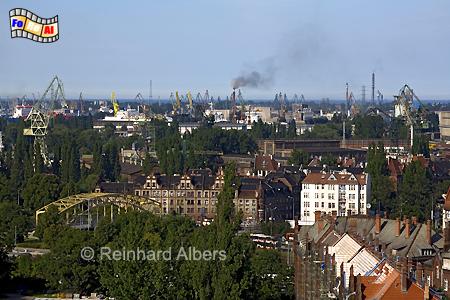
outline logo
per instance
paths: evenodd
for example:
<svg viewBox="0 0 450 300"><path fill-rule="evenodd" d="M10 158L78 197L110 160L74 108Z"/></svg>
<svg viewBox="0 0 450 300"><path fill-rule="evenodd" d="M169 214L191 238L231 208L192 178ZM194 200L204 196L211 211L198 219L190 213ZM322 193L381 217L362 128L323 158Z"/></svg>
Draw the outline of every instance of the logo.
<svg viewBox="0 0 450 300"><path fill-rule="evenodd" d="M52 18L42 18L29 11L25 9L20 8L16 8L9 11L10 20L11 38L26 38L35 41L35 42L48 43L56 42L59 38L58 15Z"/></svg>

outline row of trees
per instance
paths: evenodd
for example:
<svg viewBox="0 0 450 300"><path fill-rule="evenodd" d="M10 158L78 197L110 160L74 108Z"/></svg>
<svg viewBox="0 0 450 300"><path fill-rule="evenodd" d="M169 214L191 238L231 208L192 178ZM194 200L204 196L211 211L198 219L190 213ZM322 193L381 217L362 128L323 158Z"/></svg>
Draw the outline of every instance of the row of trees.
<svg viewBox="0 0 450 300"><path fill-rule="evenodd" d="M43 231L43 240L50 249L50 253L35 259L25 256L19 257L10 276L27 280L44 280L48 288L59 291L78 292L85 294L96 292L121 299L153 299L157 298L176 299L291 299L293 295L293 271L286 264L280 253L274 250L257 250L248 235L238 233L241 217L234 209L233 203L234 189L237 183L234 166L227 166L225 170L225 186L218 199L217 216L210 226L198 227L188 218L176 215L171 215L160 217L144 212L131 212L118 216L112 223L106 217L94 232L80 231L61 224L57 215L50 212L44 215L46 227ZM88 262L80 258L81 249L87 246L92 247L98 255L101 247L108 247L115 250L133 250L140 249L144 251L171 250L172 260L112 260L96 258ZM174 259L182 247L200 251L211 250L225 251L224 260L194 260Z"/></svg>
<svg viewBox="0 0 450 300"><path fill-rule="evenodd" d="M108 128L102 133L92 129L92 116L69 119L64 119L59 116L51 120L52 125L45 139L45 148L34 142L33 138L22 135L25 124L22 120L12 121L0 120L0 126L3 136L4 149L0 155L0 219L10 221L18 219L17 224L13 222L14 226L8 226L8 223L0 223L0 232L5 235L5 242L10 245L14 242L14 230L18 241L22 241L25 233L33 228L33 218L35 210L57 199L82 192L92 192L99 180L105 180L116 181L120 179L119 149L123 145L130 144L128 140L115 137L113 128ZM89 154L93 156L93 163L89 170L85 165L81 165L81 154ZM51 162L50 166L45 164L41 150L45 150Z"/></svg>
<svg viewBox="0 0 450 300"><path fill-rule="evenodd" d="M391 215L401 217L404 215L417 216L421 221L429 218L434 202L442 193L446 192L449 183L445 182L444 184L433 182L431 174L429 170L423 166L419 160L411 161L403 170L403 174L399 179L398 184L391 179L383 144L378 145L371 145L368 150L368 161L366 171L371 175L372 189L372 204L375 209L388 210ZM439 190L439 192L432 192Z"/></svg>

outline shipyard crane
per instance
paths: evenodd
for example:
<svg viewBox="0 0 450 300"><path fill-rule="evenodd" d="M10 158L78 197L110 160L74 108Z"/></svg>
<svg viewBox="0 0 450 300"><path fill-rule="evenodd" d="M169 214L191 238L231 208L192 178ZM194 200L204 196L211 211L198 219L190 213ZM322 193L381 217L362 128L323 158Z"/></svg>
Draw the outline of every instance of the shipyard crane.
<svg viewBox="0 0 450 300"><path fill-rule="evenodd" d="M79 111L78 115L81 115L84 109L83 106L83 100L82 93L81 91L79 95L78 106L78 111Z"/></svg>
<svg viewBox="0 0 450 300"><path fill-rule="evenodd" d="M206 104L209 100L210 102L210 97L209 92L210 91L206 90L204 96L203 95L203 100Z"/></svg>
<svg viewBox="0 0 450 300"><path fill-rule="evenodd" d="M192 113L194 109L192 96L190 91L189 90L186 96L188 100L189 106L190 113L191 111Z"/></svg>
<svg viewBox="0 0 450 300"><path fill-rule="evenodd" d="M173 114L176 114L177 108L177 107L174 94L172 91L169 97L169 100L172 105L173 110Z"/></svg>
<svg viewBox="0 0 450 300"><path fill-rule="evenodd" d="M141 93L140 92L135 96L135 100L138 104L138 108L141 107L142 107L142 112L146 111L145 110L145 100Z"/></svg>
<svg viewBox="0 0 450 300"><path fill-rule="evenodd" d="M111 94L111 101L113 106L113 110L114 116L117 116L117 114L120 109L118 102L116 98L116 93L113 91Z"/></svg>
<svg viewBox="0 0 450 300"><path fill-rule="evenodd" d="M39 100L35 102L30 112L25 121L30 121L30 128L24 128L23 134L26 136L30 136L34 138L34 154L41 152L40 153L46 166L51 164L48 156L46 144L44 139L47 134L50 118L54 115L53 111L56 103L61 103L63 107L67 105L62 82L56 75L52 80L42 96ZM49 95L51 99L47 100L47 95Z"/></svg>
<svg viewBox="0 0 450 300"><path fill-rule="evenodd" d="M380 91L381 90L377 90L377 96L378 104L381 105L382 105L384 96L383 95Z"/></svg>
<svg viewBox="0 0 450 300"><path fill-rule="evenodd" d="M181 110L181 99L180 99L178 91L177 90L175 94L176 100L176 109L177 111Z"/></svg>
<svg viewBox="0 0 450 300"><path fill-rule="evenodd" d="M399 95L394 96L395 100L395 117L401 117L405 119L406 124L410 129L410 146L412 150L414 143L414 130L419 124L423 124L426 120L426 116L428 112L422 102L417 96L411 88L406 84L399 90ZM414 108L414 101L416 101L418 105L418 109Z"/></svg>

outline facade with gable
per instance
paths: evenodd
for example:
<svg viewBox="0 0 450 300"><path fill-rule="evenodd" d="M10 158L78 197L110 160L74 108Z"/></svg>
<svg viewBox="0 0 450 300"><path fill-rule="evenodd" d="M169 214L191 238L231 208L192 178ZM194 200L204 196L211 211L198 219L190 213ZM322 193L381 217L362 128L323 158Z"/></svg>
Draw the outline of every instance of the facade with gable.
<svg viewBox="0 0 450 300"><path fill-rule="evenodd" d="M349 172L345 169L341 171L330 171L312 172L308 173L302 183L301 202L301 213L300 220L302 224L309 224L314 223L315 219L314 215L316 211L321 211L330 214L335 210L339 216L356 215L363 215L367 214L367 205L370 201L370 179L369 174L365 173L357 174Z"/></svg>

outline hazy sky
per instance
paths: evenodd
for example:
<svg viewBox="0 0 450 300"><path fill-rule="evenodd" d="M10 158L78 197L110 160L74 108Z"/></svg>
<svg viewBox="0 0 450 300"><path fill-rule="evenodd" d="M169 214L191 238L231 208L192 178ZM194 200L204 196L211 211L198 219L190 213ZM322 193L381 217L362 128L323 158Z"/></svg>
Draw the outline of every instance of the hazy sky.
<svg viewBox="0 0 450 300"><path fill-rule="evenodd" d="M67 96L76 98L81 90L86 97L108 97L113 89L119 98L133 98L139 92L148 98L150 78L153 80L153 97L167 98L171 91L198 93L208 89L211 95L224 97L231 92L231 79L254 70L269 78L267 85L260 88L242 88L244 98L272 98L275 93L281 91L291 97L295 93L304 94L307 99L319 99L323 97L343 100L346 81L359 99L362 85L367 85L367 99L370 98L371 72L376 71L378 87L388 99L397 93L404 83L408 83L422 99L450 99L450 1L396 0L365 1L361 0L322 1L314 0L195 0L111 1L90 0L64 1L22 1L0 0L0 96L18 96L42 93L55 73L63 80ZM60 40L53 44L39 44L26 39L10 39L8 11L15 7L27 8L42 17L60 16Z"/></svg>

